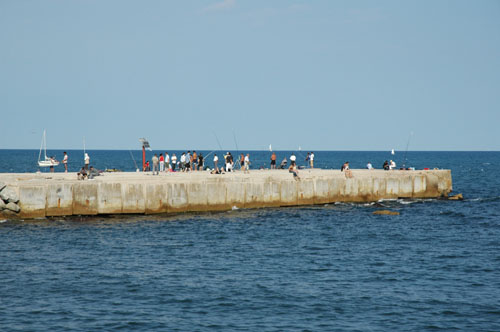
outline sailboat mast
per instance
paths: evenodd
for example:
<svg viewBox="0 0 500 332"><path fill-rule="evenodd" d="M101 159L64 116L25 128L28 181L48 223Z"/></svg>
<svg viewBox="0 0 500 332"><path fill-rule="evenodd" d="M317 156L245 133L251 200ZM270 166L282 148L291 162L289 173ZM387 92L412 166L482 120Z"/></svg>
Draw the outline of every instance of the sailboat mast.
<svg viewBox="0 0 500 332"><path fill-rule="evenodd" d="M45 160L47 160L46 147L46 130L44 130L43 140L44 144L44 152Z"/></svg>
<svg viewBox="0 0 500 332"><path fill-rule="evenodd" d="M41 142L41 146L40 148L38 161L40 161L41 153L42 149L44 145L45 137L45 129L44 129Z"/></svg>

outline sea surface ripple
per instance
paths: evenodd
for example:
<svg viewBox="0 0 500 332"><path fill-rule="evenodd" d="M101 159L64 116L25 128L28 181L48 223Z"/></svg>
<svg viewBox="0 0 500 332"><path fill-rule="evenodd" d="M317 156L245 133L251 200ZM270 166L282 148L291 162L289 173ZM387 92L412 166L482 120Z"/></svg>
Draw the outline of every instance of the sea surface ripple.
<svg viewBox="0 0 500 332"><path fill-rule="evenodd" d="M452 168L455 191L465 194L465 201L417 200L382 201L375 204L329 204L320 206L243 210L213 213L145 216L124 216L61 218L26 221L5 220L0 226L0 331L464 331L500 331L500 184L495 167L500 163L500 153L479 153L472 159L468 153L449 153L445 157L428 153L414 153L415 163L426 164L430 160L442 167ZM355 153L335 157L360 164L367 159ZM399 216L381 216L371 214L381 207L401 212ZM329 164L337 166L337 158Z"/></svg>

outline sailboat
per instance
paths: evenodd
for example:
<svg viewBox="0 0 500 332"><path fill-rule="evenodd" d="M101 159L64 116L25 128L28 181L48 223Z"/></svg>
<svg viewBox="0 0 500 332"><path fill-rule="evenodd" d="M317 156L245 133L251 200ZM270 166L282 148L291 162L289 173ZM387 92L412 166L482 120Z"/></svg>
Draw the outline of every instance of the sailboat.
<svg viewBox="0 0 500 332"><path fill-rule="evenodd" d="M38 161L38 165L41 167L58 166L59 164L60 163L52 158L47 157L46 150L46 132L44 129L42 139L39 156ZM42 154L41 156L42 150L43 149L44 151L44 158L45 159L41 160Z"/></svg>
<svg viewBox="0 0 500 332"><path fill-rule="evenodd" d="M395 150L393 149L392 148L391 155L395 155Z"/></svg>

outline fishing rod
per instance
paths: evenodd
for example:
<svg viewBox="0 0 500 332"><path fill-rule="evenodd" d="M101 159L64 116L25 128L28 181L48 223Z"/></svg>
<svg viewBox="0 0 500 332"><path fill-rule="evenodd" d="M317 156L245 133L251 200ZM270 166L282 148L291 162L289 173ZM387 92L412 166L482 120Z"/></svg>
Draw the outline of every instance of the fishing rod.
<svg viewBox="0 0 500 332"><path fill-rule="evenodd" d="M210 152L205 156L204 155L204 160L206 158L216 151L217 150L214 150Z"/></svg>
<svg viewBox="0 0 500 332"><path fill-rule="evenodd" d="M223 150L219 140L215 132L213 132L214 135L216 139L221 152L223 153Z"/></svg>
<svg viewBox="0 0 500 332"><path fill-rule="evenodd" d="M209 156L217 150L212 150L214 151L209 152L207 155L203 156L203 166L207 160L208 156ZM201 152L200 153L201 155Z"/></svg>
<svg viewBox="0 0 500 332"><path fill-rule="evenodd" d="M306 157L301 153L301 147L299 146L298 150L295 151L299 153L298 154L302 157L300 158L303 158L304 161ZM306 165L307 167L307 162Z"/></svg>
<svg viewBox="0 0 500 332"><path fill-rule="evenodd" d="M233 136L236 147L238 158L240 158L240 156L238 155L240 155L238 146L235 133L234 128L233 131ZM241 163L239 159L238 160L237 166L238 166L240 170L241 168Z"/></svg>
<svg viewBox="0 0 500 332"><path fill-rule="evenodd" d="M132 153L130 149L129 151L135 166L137 172L138 170L139 172L139 169L135 160L135 158L134 158Z"/></svg>
<svg viewBox="0 0 500 332"><path fill-rule="evenodd" d="M408 139L406 148L404 156L403 170L404 169L406 168L407 157L407 154L410 142L410 140L413 134L413 132L410 132L409 138Z"/></svg>

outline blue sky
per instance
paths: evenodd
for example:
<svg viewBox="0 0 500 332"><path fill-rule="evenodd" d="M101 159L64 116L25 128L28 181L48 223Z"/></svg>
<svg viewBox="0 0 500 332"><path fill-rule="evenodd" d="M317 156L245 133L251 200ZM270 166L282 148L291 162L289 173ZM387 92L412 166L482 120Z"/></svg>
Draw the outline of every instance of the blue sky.
<svg viewBox="0 0 500 332"><path fill-rule="evenodd" d="M274 149L335 150L404 150L411 132L410 150L500 150L500 1L329 1L274 1L208 0L204 1L52 0L0 0L0 148L38 148L43 128L47 128L47 144L50 149L82 149L84 136L87 149L139 149L138 137L147 137L154 149L218 149L217 136L224 150L234 148L236 139L240 149L262 150L272 144Z"/></svg>

